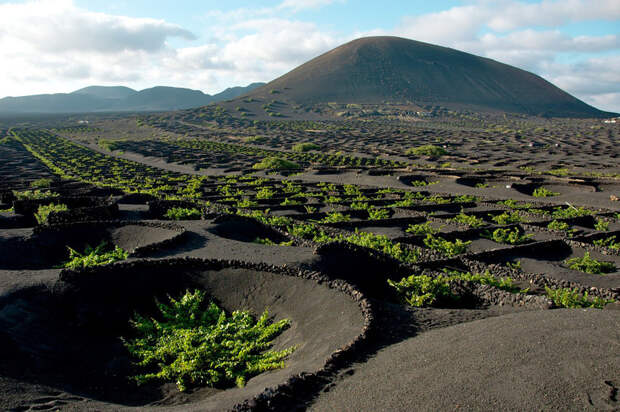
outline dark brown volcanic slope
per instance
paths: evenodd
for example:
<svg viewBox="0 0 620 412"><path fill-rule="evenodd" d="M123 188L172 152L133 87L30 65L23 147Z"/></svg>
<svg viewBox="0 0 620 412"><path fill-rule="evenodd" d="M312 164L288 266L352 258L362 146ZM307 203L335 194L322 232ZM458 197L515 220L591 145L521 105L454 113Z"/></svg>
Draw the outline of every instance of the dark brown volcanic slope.
<svg viewBox="0 0 620 412"><path fill-rule="evenodd" d="M398 102L410 101L419 104L437 104L447 107L494 110L540 115L568 117L596 117L609 115L579 100L532 73L486 58L443 47L397 37L366 37L349 42L313 59L281 77L251 92L247 96L274 99L273 89L280 92L277 98L304 104L333 102L344 103L381 103L385 101Z"/></svg>

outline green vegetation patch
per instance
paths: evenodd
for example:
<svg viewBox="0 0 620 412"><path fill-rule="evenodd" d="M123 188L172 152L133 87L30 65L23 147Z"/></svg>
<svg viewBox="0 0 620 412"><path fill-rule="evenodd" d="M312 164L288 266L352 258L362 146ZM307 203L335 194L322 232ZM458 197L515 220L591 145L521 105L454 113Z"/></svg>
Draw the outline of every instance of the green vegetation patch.
<svg viewBox="0 0 620 412"><path fill-rule="evenodd" d="M367 209L368 215L368 219L371 220L378 220L385 219L389 218L390 214L389 210L384 208L377 208L373 206Z"/></svg>
<svg viewBox="0 0 620 412"><path fill-rule="evenodd" d="M560 207L555 208L551 215L555 219L565 219L585 216L592 215L593 211L586 209L582 207L576 208L571 206L566 208Z"/></svg>
<svg viewBox="0 0 620 412"><path fill-rule="evenodd" d="M252 166L255 169L263 170L261 169L277 170L300 169L301 167L300 165L294 162L278 157L267 157Z"/></svg>
<svg viewBox="0 0 620 412"><path fill-rule="evenodd" d="M364 247L380 251L396 259L406 263L416 263L419 259L419 251L408 249L402 246L399 242L395 243L388 239L387 236L374 234L365 232L358 232L356 229L356 232L349 236L344 236L342 240Z"/></svg>
<svg viewBox="0 0 620 412"><path fill-rule="evenodd" d="M73 269L76 269L109 264L118 261L124 260L128 258L129 253L118 246L114 246L111 250L107 242L103 241L95 249L88 245L87 245L83 253L81 253L69 247L68 246L70 260L62 264L61 267Z"/></svg>
<svg viewBox="0 0 620 412"><path fill-rule="evenodd" d="M416 307L429 306L435 303L439 299L451 298L453 297L450 291L449 281L446 277L442 276L433 277L425 275L413 275L408 277L402 278L398 283L388 279L389 285L395 288L405 303Z"/></svg>
<svg viewBox="0 0 620 412"><path fill-rule="evenodd" d="M567 232L571 230L569 224L563 221L556 220L552 220L547 226L548 229L554 230L563 231Z"/></svg>
<svg viewBox="0 0 620 412"><path fill-rule="evenodd" d="M492 220L499 225L506 225L510 224L519 223L523 221L522 217L517 211L511 212L506 211L501 214L494 216L490 215Z"/></svg>
<svg viewBox="0 0 620 412"><path fill-rule="evenodd" d="M430 222L426 222L418 224L410 224L406 230L407 233L410 233L414 235L419 235L434 234L438 233L438 230L434 228L430 225Z"/></svg>
<svg viewBox="0 0 620 412"><path fill-rule="evenodd" d="M313 150L318 150L322 147L314 143L308 142L304 142L306 143L299 143L292 146L292 150L296 152L305 152Z"/></svg>
<svg viewBox="0 0 620 412"><path fill-rule="evenodd" d="M609 229L609 222L599 218L600 219L597 219L594 225L594 228L599 231L608 231Z"/></svg>
<svg viewBox="0 0 620 412"><path fill-rule="evenodd" d="M611 300L607 300L597 297L589 297L587 291L583 295L579 294L578 289L568 289L564 288L554 289L545 286L547 296L552 300L555 306L565 308L593 308L602 309L606 304L614 302Z"/></svg>
<svg viewBox="0 0 620 412"><path fill-rule="evenodd" d="M318 222L321 223L330 223L347 222L351 220L351 216L344 214L340 212L331 212Z"/></svg>
<svg viewBox="0 0 620 412"><path fill-rule="evenodd" d="M415 307L430 306L440 302L451 301L457 301L459 297L451 293L450 283L458 281L463 281L493 286L511 292L518 292L521 290L514 285L514 281L510 278L503 278L499 279L491 275L488 271L483 274L472 274L468 272L448 271L444 271L446 275L440 275L433 277L426 275L414 275L403 278L398 282L388 280L389 285L395 288L405 303Z"/></svg>
<svg viewBox="0 0 620 412"><path fill-rule="evenodd" d="M508 207L512 209L529 209L534 207L535 206L531 203L519 202L513 199L507 199L503 201L499 201L498 204L507 206Z"/></svg>
<svg viewBox="0 0 620 412"><path fill-rule="evenodd" d="M38 189L45 188L49 188L51 185L53 181L51 178L41 178L31 182L30 185L31 188L40 188Z"/></svg>
<svg viewBox="0 0 620 412"><path fill-rule="evenodd" d="M535 197L549 197L558 196L559 194L558 192L554 192L543 187L538 187L533 191L532 196Z"/></svg>
<svg viewBox="0 0 620 412"><path fill-rule="evenodd" d="M263 143L267 141L267 138L263 136L252 136L242 139L247 143Z"/></svg>
<svg viewBox="0 0 620 412"><path fill-rule="evenodd" d="M529 242L532 236L531 234L526 235L521 232L516 226L513 230L506 228L499 228L495 230L491 233L487 232L483 236L498 243L517 245Z"/></svg>
<svg viewBox="0 0 620 412"><path fill-rule="evenodd" d="M617 241L617 237L615 236L611 236L603 239L594 240L593 244L597 246L611 248L609 249L616 250L620 250L620 242Z"/></svg>
<svg viewBox="0 0 620 412"><path fill-rule="evenodd" d="M438 251L443 254L447 256L452 257L466 252L468 247L472 242L470 241L463 241L459 239L455 239L454 241L449 241L441 237L433 235L429 233L424 240L424 244L429 248Z"/></svg>
<svg viewBox="0 0 620 412"><path fill-rule="evenodd" d="M462 211L452 219L455 222L463 224L473 228L479 228L485 226L486 224L483 219L477 217L472 215L467 215Z"/></svg>
<svg viewBox="0 0 620 412"><path fill-rule="evenodd" d="M132 356L138 359L137 365L148 371L132 377L139 384L154 381L175 382L180 391L185 391L189 388L202 385L223 388L235 385L244 387L248 379L265 371L283 368L285 358L296 349L292 347L281 351L269 351L274 339L290 326L290 321L285 319L275 322L270 322L267 309L256 321L248 311L235 311L229 316L213 302L206 304L204 292L195 289L194 293L189 291L178 300L169 297L169 304L156 302L160 315L160 320L146 317L136 314L130 323L138 337L131 339L123 339L124 344Z"/></svg>
<svg viewBox="0 0 620 412"><path fill-rule="evenodd" d="M424 145L417 147L408 149L405 153L408 155L423 156L427 156L435 158L448 154L448 152L443 148L439 146L432 145Z"/></svg>
<svg viewBox="0 0 620 412"><path fill-rule="evenodd" d="M36 190L14 191L12 192L18 200L35 200L55 198L61 196L57 193L51 192L50 190L46 190L34 189Z"/></svg>
<svg viewBox="0 0 620 412"><path fill-rule="evenodd" d="M578 257L566 260L565 263L570 269L592 274L599 274L610 273L616 271L616 267L613 262L601 261L591 258L589 252L585 252L584 257Z"/></svg>
<svg viewBox="0 0 620 412"><path fill-rule="evenodd" d="M202 217L201 211L195 208L190 208L175 207L168 209L164 215L167 219L176 220L198 220Z"/></svg>
<svg viewBox="0 0 620 412"><path fill-rule="evenodd" d="M39 225L43 225L48 223L49 216L51 213L55 213L64 211L68 211L67 205L63 204L57 204L51 203L47 205L41 205L38 209L34 216Z"/></svg>

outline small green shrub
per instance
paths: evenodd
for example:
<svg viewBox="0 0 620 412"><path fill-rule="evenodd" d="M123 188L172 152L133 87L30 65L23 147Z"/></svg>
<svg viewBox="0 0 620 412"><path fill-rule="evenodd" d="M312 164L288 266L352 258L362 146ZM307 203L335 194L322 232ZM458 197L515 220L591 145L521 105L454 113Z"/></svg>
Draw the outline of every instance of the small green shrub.
<svg viewBox="0 0 620 412"><path fill-rule="evenodd" d="M306 223L297 223L286 227L287 231L293 236L304 239L311 240L318 243L327 243L335 240L327 235L324 231L317 228L314 224Z"/></svg>
<svg viewBox="0 0 620 412"><path fill-rule="evenodd" d="M493 286L513 293L521 292L520 288L516 287L513 279L509 277L497 278L491 275L489 271L486 271L482 274L479 273L475 274L468 272L453 271L443 270L448 275L451 282L459 280L480 284Z"/></svg>
<svg viewBox="0 0 620 412"><path fill-rule="evenodd" d="M589 252L585 252L584 257L578 257L566 260L565 263L570 269L592 274L597 274L610 273L616 270L615 264L613 262L601 261L591 258Z"/></svg>
<svg viewBox="0 0 620 412"><path fill-rule="evenodd" d="M343 202L343 198L336 196L331 195L327 195L325 196L324 197L324 202L327 204L335 204Z"/></svg>
<svg viewBox="0 0 620 412"><path fill-rule="evenodd" d="M560 193L551 191L543 187L538 187L533 191L532 196L535 197L551 197L559 195L559 194Z"/></svg>
<svg viewBox="0 0 620 412"><path fill-rule="evenodd" d="M506 211L499 215L494 216L490 215L492 220L499 225L506 225L510 224L519 223L523 221L523 220L519 213L515 211L516 212L508 212Z"/></svg>
<svg viewBox="0 0 620 412"><path fill-rule="evenodd" d="M305 152L313 150L318 150L322 147L314 143L306 142L307 143L302 143L296 144L292 146L292 150L295 152Z"/></svg>
<svg viewBox="0 0 620 412"><path fill-rule="evenodd" d="M417 200L413 198L407 198L400 200L393 203L388 206L390 207L409 207L414 206L418 204Z"/></svg>
<svg viewBox="0 0 620 412"><path fill-rule="evenodd" d="M253 207L258 205L258 203L249 199L241 199L243 200L238 200L236 203L236 207L241 208L246 208Z"/></svg>
<svg viewBox="0 0 620 412"><path fill-rule="evenodd" d="M138 337L122 340L131 355L137 359L137 365L149 371L132 377L137 383L142 384L151 381L175 382L180 391L185 391L192 386L204 385L221 388L236 385L243 388L248 379L263 372L284 367L284 359L296 349L292 347L281 351L269 351L274 339L290 326L290 321L286 319L273 323L269 321L267 309L256 321L248 311L235 311L229 316L214 303L204 304L205 293L197 290L192 293L188 291L178 301L169 296L169 305L156 302L160 313L159 320L136 314L130 323Z"/></svg>
<svg viewBox="0 0 620 412"><path fill-rule="evenodd" d="M609 222L599 218L600 219L597 219L595 223L594 228L599 231L608 231L609 229Z"/></svg>
<svg viewBox="0 0 620 412"><path fill-rule="evenodd" d="M408 149L405 153L408 155L422 156L426 156L436 158L447 154L448 152L443 148L438 146L427 144L429 145L418 146L420 147L412 148Z"/></svg>
<svg viewBox="0 0 620 412"><path fill-rule="evenodd" d="M452 299L453 295L451 294L449 282L448 278L441 276L433 277L425 275L414 275L401 279L398 283L388 279L388 284L396 289L403 300L408 304L415 307L420 307L433 305L439 299Z"/></svg>
<svg viewBox="0 0 620 412"><path fill-rule="evenodd" d="M612 236L602 239L594 240L593 243L594 245L602 247L606 247L615 250L620 250L620 242L616 241L616 236Z"/></svg>
<svg viewBox="0 0 620 412"><path fill-rule="evenodd" d="M491 233L486 232L483 236L498 243L517 245L521 244L526 243L531 239L532 235L530 234L526 235L521 233L519 229L515 227L513 230L506 228L499 228L495 230Z"/></svg>
<svg viewBox="0 0 620 412"><path fill-rule="evenodd" d="M419 259L419 254L416 250L412 250L402 246L399 242L395 243L388 239L387 236L364 232L360 232L356 231L353 235L340 237L339 240L343 240L360 246L380 251L396 259L406 263L416 263Z"/></svg>
<svg viewBox="0 0 620 412"><path fill-rule="evenodd" d="M330 223L347 222L351 220L350 216L344 214L340 212L332 212L327 215L322 219L318 222L321 223Z"/></svg>
<svg viewBox="0 0 620 412"><path fill-rule="evenodd" d="M37 211L34 216L39 225L43 225L48 223L49 214L58 212L67 211L68 209L67 205L63 204L57 204L51 203L47 205L40 205Z"/></svg>
<svg viewBox="0 0 620 412"><path fill-rule="evenodd" d="M532 209L528 209L527 212L533 214L541 216L549 216L551 213L546 210L537 208L530 208Z"/></svg>
<svg viewBox="0 0 620 412"><path fill-rule="evenodd" d="M255 169L283 170L296 169L300 169L301 167L300 165L294 162L284 159L277 157L267 157L252 166Z"/></svg>
<svg viewBox="0 0 620 412"><path fill-rule="evenodd" d="M571 172L566 168L560 168L551 170L545 172L551 175L558 176L568 176Z"/></svg>
<svg viewBox="0 0 620 412"><path fill-rule="evenodd" d="M190 208L175 207L168 209L164 215L165 218L173 220L198 220L202 217L201 211L195 208Z"/></svg>
<svg viewBox="0 0 620 412"><path fill-rule="evenodd" d="M565 219L578 217L592 215L593 213L592 211L581 207L577 208L571 207L562 208L564 207L556 207L552 213L552 217L555 219Z"/></svg>
<svg viewBox="0 0 620 412"><path fill-rule="evenodd" d="M556 220L552 220L547 226L548 229L568 232L570 229L570 225L567 223L562 221Z"/></svg>
<svg viewBox="0 0 620 412"><path fill-rule="evenodd" d="M452 200L456 203L468 203L477 202L478 200L479 199L475 196L471 195L461 195L457 196Z"/></svg>
<svg viewBox="0 0 620 412"><path fill-rule="evenodd" d="M483 219L477 217L472 215L467 215L462 211L452 219L452 220L458 223L464 224L470 227L479 228L485 226L486 224Z"/></svg>
<svg viewBox="0 0 620 412"><path fill-rule="evenodd" d="M38 189L45 188L49 188L51 185L53 181L51 178L41 178L31 182L30 185L31 188L40 188Z"/></svg>
<svg viewBox="0 0 620 412"><path fill-rule="evenodd" d="M438 182L433 182L429 183L423 180L414 180L409 182L409 185L415 187L422 187L427 186L432 184L436 184Z"/></svg>
<svg viewBox="0 0 620 412"><path fill-rule="evenodd" d="M289 206L300 205L303 203L299 200L298 200L288 197L287 197L279 204L282 206Z"/></svg>
<svg viewBox="0 0 620 412"><path fill-rule="evenodd" d="M236 214L242 216L250 217L255 219L266 225L272 226L280 228L285 228L293 222L290 218L283 216L268 216L268 209L264 211L256 210L248 211L240 209L237 209Z"/></svg>
<svg viewBox="0 0 620 412"><path fill-rule="evenodd" d="M529 209L533 207L534 207L534 205L530 203L517 202L516 200L512 199L507 199L503 201L499 201L498 204L504 205L512 209Z"/></svg>
<svg viewBox="0 0 620 412"><path fill-rule="evenodd" d="M102 241L95 249L88 245L87 245L83 253L78 252L70 247L67 247L69 251L69 261L63 263L61 267L75 269L109 264L118 261L124 260L128 258L129 253L118 246L114 246L114 248L110 249L106 241Z"/></svg>
<svg viewBox="0 0 620 412"><path fill-rule="evenodd" d="M17 200L35 200L55 198L61 196L57 193L52 192L49 190L41 190L37 189L35 190L15 191L13 192Z"/></svg>
<svg viewBox="0 0 620 412"><path fill-rule="evenodd" d="M256 195L256 199L270 199L274 197L275 193L271 188L267 187L263 187L257 191Z"/></svg>
<svg viewBox="0 0 620 412"><path fill-rule="evenodd" d="M418 235L435 234L439 232L440 231L434 228L430 225L430 222L426 222L418 224L410 224L406 230L407 233L412 233L410 234Z"/></svg>
<svg viewBox="0 0 620 412"><path fill-rule="evenodd" d="M488 271L483 274L472 274L468 272L449 271L444 270L445 275L440 275L433 277L426 275L414 275L402 278L398 283L388 279L388 284L396 289L404 302L415 307L429 306L444 301L455 301L460 298L452 294L450 287L451 283L457 281L463 281L493 286L514 293L521 291L518 287L514 286L514 281L510 278L504 278L498 279L491 275Z"/></svg>
<svg viewBox="0 0 620 412"><path fill-rule="evenodd" d="M520 261L517 261L513 262L506 262L506 266L513 269L518 270L522 270L522 262Z"/></svg>
<svg viewBox="0 0 620 412"><path fill-rule="evenodd" d="M292 220L290 218L283 216L271 216L267 218L266 219L264 223L271 226L283 228L290 224L291 224Z"/></svg>
<svg viewBox="0 0 620 412"><path fill-rule="evenodd" d="M249 143L264 143L267 139L266 137L262 136L252 136L244 138L244 142Z"/></svg>
<svg viewBox="0 0 620 412"><path fill-rule="evenodd" d="M362 193L359 187L355 186L356 185L345 184L343 187L344 191L347 196L354 196L358 197L362 196Z"/></svg>
<svg viewBox="0 0 620 412"><path fill-rule="evenodd" d="M428 234L424 240L424 244L429 248L438 251L443 254L450 257L458 255L466 252L467 248L471 243L471 241L463 241L459 239L456 239L452 242L440 237Z"/></svg>
<svg viewBox="0 0 620 412"><path fill-rule="evenodd" d="M390 214L388 209L371 207L371 208L367 209L369 217L369 220L378 220L385 219L389 218Z"/></svg>
<svg viewBox="0 0 620 412"><path fill-rule="evenodd" d="M430 203L441 205L439 204L447 204L452 202L449 198L445 198L441 196L435 194L424 199L426 201Z"/></svg>
<svg viewBox="0 0 620 412"><path fill-rule="evenodd" d="M578 293L578 289L576 288L572 290L564 288L554 289L545 286L547 296L550 298L557 307L570 308L594 308L601 309L608 303L612 303L614 300L607 300L597 297L590 298L587 292L582 295Z"/></svg>
<svg viewBox="0 0 620 412"><path fill-rule="evenodd" d="M354 210L368 210L372 208L369 204L368 202L355 201L351 203L350 208Z"/></svg>

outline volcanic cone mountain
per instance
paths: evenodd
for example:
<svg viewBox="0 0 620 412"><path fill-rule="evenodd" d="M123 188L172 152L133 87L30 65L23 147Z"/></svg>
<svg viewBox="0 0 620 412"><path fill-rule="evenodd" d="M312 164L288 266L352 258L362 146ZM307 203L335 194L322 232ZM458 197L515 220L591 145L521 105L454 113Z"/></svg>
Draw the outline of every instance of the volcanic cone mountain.
<svg viewBox="0 0 620 412"><path fill-rule="evenodd" d="M351 41L307 62L281 77L249 93L247 96L272 99L276 93L278 98L304 104L335 102L340 103L359 103L410 102L420 105L438 105L450 108L490 111L500 111L562 117L597 117L610 115L584 103L540 77L529 72L489 59L448 48L397 37L368 37Z"/></svg>

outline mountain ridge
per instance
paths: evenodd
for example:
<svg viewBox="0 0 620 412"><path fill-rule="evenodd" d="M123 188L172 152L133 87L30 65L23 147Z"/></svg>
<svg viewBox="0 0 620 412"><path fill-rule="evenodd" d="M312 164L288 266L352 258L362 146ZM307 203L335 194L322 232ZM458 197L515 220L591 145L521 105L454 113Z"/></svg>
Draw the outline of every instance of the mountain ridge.
<svg viewBox="0 0 620 412"><path fill-rule="evenodd" d="M85 113L111 111L162 111L186 109L197 107L224 100L234 98L264 84L265 83L253 83L247 86L228 88L221 92L213 95L206 94L201 91L184 88L161 86L157 86L138 91L124 86L90 86L68 93L43 94L13 97L7 97L0 99L0 113L10 114L39 113Z"/></svg>

